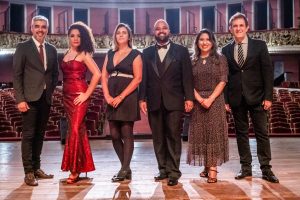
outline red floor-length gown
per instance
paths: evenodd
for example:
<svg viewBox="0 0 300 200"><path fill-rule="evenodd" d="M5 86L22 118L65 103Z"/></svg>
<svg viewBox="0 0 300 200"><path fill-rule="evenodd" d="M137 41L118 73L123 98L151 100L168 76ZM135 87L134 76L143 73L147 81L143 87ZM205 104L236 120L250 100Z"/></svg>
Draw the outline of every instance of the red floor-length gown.
<svg viewBox="0 0 300 200"><path fill-rule="evenodd" d="M64 171L68 171L80 173L81 172L87 172L95 170L95 168L89 143L87 132L84 119L88 108L89 100L86 101L80 105L76 105L73 103L74 99L78 96L77 92L85 92L88 86L85 77L87 70L87 68L83 62L74 60L66 62L62 62L61 69L63 73L63 98L64 106L66 114L68 121L68 131L62 162L61 169Z"/></svg>

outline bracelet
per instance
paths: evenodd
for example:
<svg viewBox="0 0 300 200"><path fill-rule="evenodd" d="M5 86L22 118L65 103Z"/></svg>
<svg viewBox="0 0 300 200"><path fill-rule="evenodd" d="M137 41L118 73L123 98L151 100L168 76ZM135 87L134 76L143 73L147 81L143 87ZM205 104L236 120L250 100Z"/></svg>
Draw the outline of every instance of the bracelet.
<svg viewBox="0 0 300 200"><path fill-rule="evenodd" d="M123 97L120 95L119 96L119 97L122 101Z"/></svg>

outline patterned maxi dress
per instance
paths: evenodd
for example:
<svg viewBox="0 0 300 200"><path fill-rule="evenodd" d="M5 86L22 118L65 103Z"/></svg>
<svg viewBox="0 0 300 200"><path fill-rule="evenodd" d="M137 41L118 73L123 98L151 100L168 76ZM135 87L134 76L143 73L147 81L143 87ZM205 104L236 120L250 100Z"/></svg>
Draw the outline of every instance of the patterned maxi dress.
<svg viewBox="0 0 300 200"><path fill-rule="evenodd" d="M199 102L195 102L194 110L193 110L191 118L188 146L187 163L191 165L208 166L206 167L219 166L223 163L229 160L228 145L228 132L226 119L225 102L223 92L219 97L218 96L209 109L206 109L201 106ZM228 70L226 58L223 56L219 56L219 63L218 65L214 56L211 56L206 59L206 64L201 58L193 64L194 87L199 92L202 97L206 98L210 96L217 85L221 81L227 82L227 78Z"/></svg>

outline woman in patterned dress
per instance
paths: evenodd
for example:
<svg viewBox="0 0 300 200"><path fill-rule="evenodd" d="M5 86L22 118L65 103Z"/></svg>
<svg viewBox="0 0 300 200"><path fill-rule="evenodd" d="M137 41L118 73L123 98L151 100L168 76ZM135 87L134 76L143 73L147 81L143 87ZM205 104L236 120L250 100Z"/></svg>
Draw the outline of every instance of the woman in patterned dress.
<svg viewBox="0 0 300 200"><path fill-rule="evenodd" d="M197 36L194 45L194 53L192 58L194 83L194 94L196 100L190 123L189 142L188 148L187 163L191 165L205 166L204 170L200 174L201 177L206 177L208 183L213 183L217 182L217 167L229 160L228 149L228 133L226 119L225 103L223 94L223 90L226 84L228 71L226 58L217 52L217 46L215 38L212 32L207 29L202 29Z"/></svg>

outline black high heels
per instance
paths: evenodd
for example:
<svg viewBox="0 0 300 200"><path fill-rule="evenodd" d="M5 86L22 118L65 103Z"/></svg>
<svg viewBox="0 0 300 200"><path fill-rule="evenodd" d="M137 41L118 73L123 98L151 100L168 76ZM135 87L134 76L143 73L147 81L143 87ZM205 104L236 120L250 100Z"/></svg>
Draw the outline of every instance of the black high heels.
<svg viewBox="0 0 300 200"><path fill-rule="evenodd" d="M123 181L126 179L131 180L132 176L132 173L130 169L128 170L121 170L117 173L119 174L114 175L112 179L112 182L116 182Z"/></svg>

